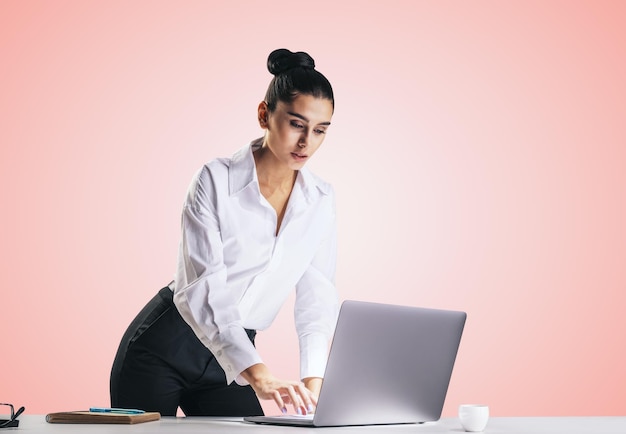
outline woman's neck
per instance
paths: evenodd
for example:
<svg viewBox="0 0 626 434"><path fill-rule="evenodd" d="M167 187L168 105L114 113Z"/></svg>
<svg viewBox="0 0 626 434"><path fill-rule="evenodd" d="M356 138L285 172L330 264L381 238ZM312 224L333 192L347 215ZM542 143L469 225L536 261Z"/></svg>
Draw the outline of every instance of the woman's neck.
<svg viewBox="0 0 626 434"><path fill-rule="evenodd" d="M260 184L272 190L280 189L282 190L286 189L291 190L296 178L297 172L279 161L273 155L267 148L261 147L253 153L255 162L258 180Z"/></svg>
<svg viewBox="0 0 626 434"><path fill-rule="evenodd" d="M297 171L291 169L285 165L280 163L267 148L261 148L253 153L254 156L260 192L274 209L276 213L276 229L275 234L277 237L286 211L288 202L296 179Z"/></svg>

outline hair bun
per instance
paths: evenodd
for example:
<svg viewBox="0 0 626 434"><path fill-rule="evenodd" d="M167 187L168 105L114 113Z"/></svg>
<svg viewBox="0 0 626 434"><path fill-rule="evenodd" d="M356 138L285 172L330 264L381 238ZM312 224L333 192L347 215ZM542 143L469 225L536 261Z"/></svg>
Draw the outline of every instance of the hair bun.
<svg viewBox="0 0 626 434"><path fill-rule="evenodd" d="M314 59L308 54L304 52L292 52L287 49L276 49L268 56L267 66L270 73L276 76L289 70L298 67L309 69L314 69L315 67Z"/></svg>

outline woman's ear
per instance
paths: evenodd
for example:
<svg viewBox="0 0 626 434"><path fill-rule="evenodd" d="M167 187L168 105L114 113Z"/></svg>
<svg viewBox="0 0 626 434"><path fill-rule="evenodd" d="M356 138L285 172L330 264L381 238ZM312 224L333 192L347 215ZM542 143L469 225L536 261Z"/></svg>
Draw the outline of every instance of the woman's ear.
<svg viewBox="0 0 626 434"><path fill-rule="evenodd" d="M259 104L258 109L258 118L259 124L262 129L267 129L268 127L268 120L269 112L267 104L264 100Z"/></svg>

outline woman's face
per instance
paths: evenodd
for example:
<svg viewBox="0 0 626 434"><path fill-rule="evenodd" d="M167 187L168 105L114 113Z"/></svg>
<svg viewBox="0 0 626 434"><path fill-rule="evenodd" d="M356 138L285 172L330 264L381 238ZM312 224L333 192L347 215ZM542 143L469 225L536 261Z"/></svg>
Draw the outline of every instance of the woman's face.
<svg viewBox="0 0 626 434"><path fill-rule="evenodd" d="M259 120L261 127L266 130L264 142L264 147L268 148L278 161L293 170L299 170L308 161L321 145L324 139L332 117L333 111L332 103L329 99L319 98L309 95L297 95L291 103L279 101L274 112L268 112L266 103L262 102L259 106Z"/></svg>

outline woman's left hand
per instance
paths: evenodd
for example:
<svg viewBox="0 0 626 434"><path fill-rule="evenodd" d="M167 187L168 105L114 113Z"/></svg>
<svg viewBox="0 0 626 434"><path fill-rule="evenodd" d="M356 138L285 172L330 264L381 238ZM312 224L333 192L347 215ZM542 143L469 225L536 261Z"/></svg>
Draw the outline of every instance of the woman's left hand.
<svg viewBox="0 0 626 434"><path fill-rule="evenodd" d="M306 388L312 393L315 398L316 402L317 402L321 388L323 379L319 377L309 377L303 379L303 382Z"/></svg>

